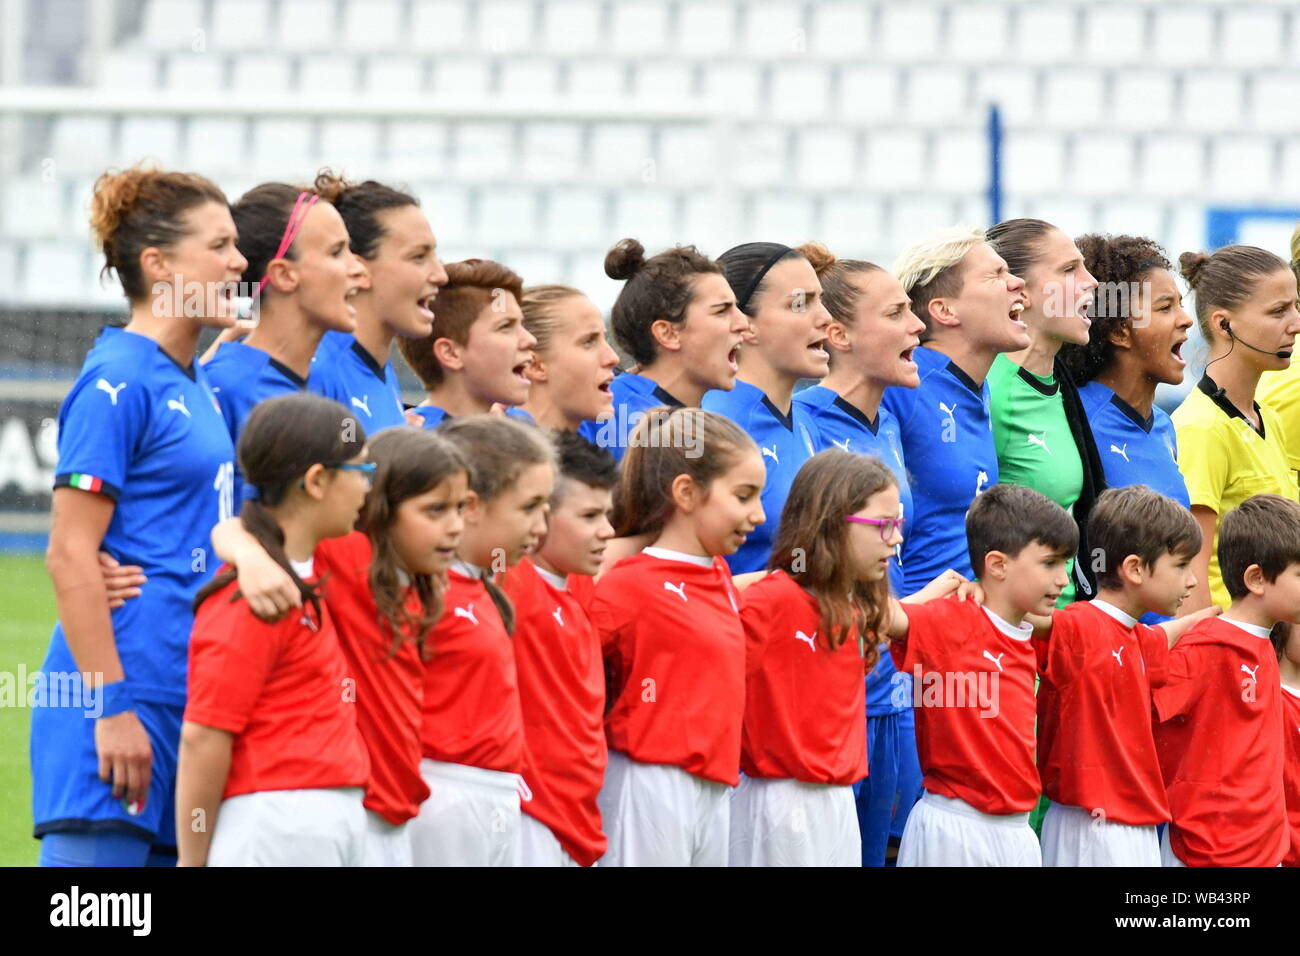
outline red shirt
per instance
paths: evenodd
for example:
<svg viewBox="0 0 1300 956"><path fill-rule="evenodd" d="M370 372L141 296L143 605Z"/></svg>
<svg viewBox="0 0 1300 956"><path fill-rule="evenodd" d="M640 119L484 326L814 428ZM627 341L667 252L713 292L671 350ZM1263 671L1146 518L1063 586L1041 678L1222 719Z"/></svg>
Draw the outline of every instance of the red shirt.
<svg viewBox="0 0 1300 956"><path fill-rule="evenodd" d="M527 558L508 572L501 584L517 608L514 646L525 739L524 780L532 796L520 808L550 829L566 852L581 865L589 866L603 855L607 845L597 801L608 759L604 730L605 678L599 638L585 611L572 593L554 588Z"/></svg>
<svg viewBox="0 0 1300 956"><path fill-rule="evenodd" d="M1284 772L1284 784L1290 840L1290 846L1282 865L1290 867L1300 866L1300 689L1283 684L1281 696L1283 707L1283 732L1286 742Z"/></svg>
<svg viewBox="0 0 1300 956"><path fill-rule="evenodd" d="M977 603L953 598L902 605L909 619L909 634L890 645L898 671L914 675L914 696L918 753L927 791L964 801L983 813L1000 815L1029 812L1036 806L1041 789L1034 755L1036 714L1034 688L1037 663L1030 628L1017 629L1024 637L1011 637Z"/></svg>
<svg viewBox="0 0 1300 956"><path fill-rule="evenodd" d="M605 719L608 746L640 762L678 766L694 776L734 786L738 781L744 700L745 639L737 609L739 605L726 562L717 557L707 566L643 552L620 561L597 582L591 614L602 642L614 705Z"/></svg>
<svg viewBox="0 0 1300 956"><path fill-rule="evenodd" d="M779 569L749 586L742 595L741 618L747 642L745 710L740 768L750 777L794 779L810 783L849 785L867 776L864 665L856 629L835 652L829 649L824 635L819 633L821 614L818 600Z"/></svg>
<svg viewBox="0 0 1300 956"><path fill-rule="evenodd" d="M1284 750L1280 677L1272 642L1221 618L1208 618L1191 627L1170 653L1169 681L1153 693L1158 723L1155 732L1157 748L1172 813L1169 839L1177 857L1190 866L1274 866L1281 861L1289 845L1283 778Z"/></svg>
<svg viewBox="0 0 1300 956"><path fill-rule="evenodd" d="M357 723L370 755L371 775L363 804L391 824L399 825L415 816L430 790L419 774L420 736L424 667L416 641L404 638L393 656L391 628L382 620L368 582L373 550L368 536L358 530L348 536L322 541L316 552L316 571L324 583L326 600L336 625L356 701ZM423 612L417 595L412 590L408 596L408 608L414 616Z"/></svg>
<svg viewBox="0 0 1300 956"><path fill-rule="evenodd" d="M295 609L275 624L257 620L243 599L233 600L239 584L234 581L203 601L194 621L189 650L188 697L184 720L234 734L230 768L222 799L254 792L364 786L369 775L369 762L346 687L346 669L330 614L323 604L319 620L310 605Z"/></svg>
<svg viewBox="0 0 1300 956"><path fill-rule="evenodd" d="M1038 693L1038 763L1044 794L1054 802L1085 809L1098 818L1134 826L1155 825L1171 818L1156 751L1151 712L1152 674L1163 683L1168 661L1168 640L1165 632L1130 619L1123 622L1093 603L1078 602L1053 613L1050 639L1034 641L1040 645L1041 681Z"/></svg>
<svg viewBox="0 0 1300 956"><path fill-rule="evenodd" d="M421 740L423 756L434 760L517 774L523 770L524 738L513 644L499 613L482 580L450 569L443 616L427 640L431 644L433 656L425 665L424 705Z"/></svg>

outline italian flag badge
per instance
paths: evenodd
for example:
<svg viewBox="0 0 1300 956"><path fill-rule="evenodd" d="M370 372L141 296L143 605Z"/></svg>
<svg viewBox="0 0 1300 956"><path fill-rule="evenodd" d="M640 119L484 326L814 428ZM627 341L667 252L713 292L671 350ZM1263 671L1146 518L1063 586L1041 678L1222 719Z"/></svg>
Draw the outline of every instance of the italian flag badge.
<svg viewBox="0 0 1300 956"><path fill-rule="evenodd" d="M104 482L99 478L88 474L80 473L74 473L69 476L68 486L90 492L100 492Z"/></svg>

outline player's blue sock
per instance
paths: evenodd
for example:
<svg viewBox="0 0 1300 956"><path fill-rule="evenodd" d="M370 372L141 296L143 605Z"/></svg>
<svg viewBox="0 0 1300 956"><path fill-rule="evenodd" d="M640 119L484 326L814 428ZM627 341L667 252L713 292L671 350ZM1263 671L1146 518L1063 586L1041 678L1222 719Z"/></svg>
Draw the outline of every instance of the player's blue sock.
<svg viewBox="0 0 1300 956"><path fill-rule="evenodd" d="M57 832L48 834L42 838L39 865L44 867L143 867L149 858L151 841L142 837L114 832L95 833Z"/></svg>

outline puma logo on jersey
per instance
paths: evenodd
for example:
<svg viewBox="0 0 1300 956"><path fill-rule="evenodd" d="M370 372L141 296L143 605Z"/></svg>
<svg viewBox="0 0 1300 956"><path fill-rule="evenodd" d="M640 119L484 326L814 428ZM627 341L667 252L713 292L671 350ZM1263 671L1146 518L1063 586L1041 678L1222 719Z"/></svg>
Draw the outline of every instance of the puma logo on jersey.
<svg viewBox="0 0 1300 956"><path fill-rule="evenodd" d="M977 483L975 491L976 495L980 494L989 480L987 472L980 470L977 475Z"/></svg>
<svg viewBox="0 0 1300 956"><path fill-rule="evenodd" d="M815 630L811 636L810 636L801 630L797 630L795 634L795 639L807 643L811 650L815 653L816 649L815 641L817 633Z"/></svg>
<svg viewBox="0 0 1300 956"><path fill-rule="evenodd" d="M109 384L106 379L100 378L96 384L96 388L107 393L110 397L112 405L116 406L118 399L118 393L126 386L126 382L121 383L115 387Z"/></svg>
<svg viewBox="0 0 1300 956"><path fill-rule="evenodd" d="M772 448L761 447L761 451L763 456L772 458L779 466L780 463L775 444Z"/></svg>
<svg viewBox="0 0 1300 956"><path fill-rule="evenodd" d="M1252 669L1241 663L1240 669L1248 674L1253 682L1256 680L1256 675L1259 665L1257 665Z"/></svg>
<svg viewBox="0 0 1300 956"><path fill-rule="evenodd" d="M664 583L664 589L671 591L677 594L684 602L688 600L684 592L684 581L675 586L671 583L666 581Z"/></svg>
<svg viewBox="0 0 1300 956"><path fill-rule="evenodd" d="M1121 447L1112 443L1109 450L1114 453L1122 457L1127 463L1129 460L1126 449L1128 444L1126 443Z"/></svg>
<svg viewBox="0 0 1300 956"><path fill-rule="evenodd" d="M455 607L453 610L454 616L467 619L477 627L478 622L474 612L472 603L466 607Z"/></svg>
<svg viewBox="0 0 1300 956"><path fill-rule="evenodd" d="M949 422L955 424L955 406L951 407L940 401L938 404L939 409L946 414Z"/></svg>
<svg viewBox="0 0 1300 956"><path fill-rule="evenodd" d="M356 397L351 397L350 400L352 405L362 409L369 418L371 414L368 408L368 398L364 399L360 399Z"/></svg>
<svg viewBox="0 0 1300 956"><path fill-rule="evenodd" d="M850 447L851 438L845 438L842 443L831 439L832 444L840 448L846 452L850 451L849 445Z"/></svg>
<svg viewBox="0 0 1300 956"><path fill-rule="evenodd" d="M999 654L995 656L987 650L983 650L983 656L995 664L999 672L1003 672L1003 667L1001 663L1001 658L1004 656L1005 652Z"/></svg>
<svg viewBox="0 0 1300 956"><path fill-rule="evenodd" d="M557 606L554 610L552 616L556 620L558 625L562 628L565 626L562 618L561 607Z"/></svg>
<svg viewBox="0 0 1300 956"><path fill-rule="evenodd" d="M168 399L167 404L167 408L179 411L188 418L192 417L189 411L184 404L184 396L182 395L175 399Z"/></svg>
<svg viewBox="0 0 1300 956"><path fill-rule="evenodd" d="M313 632L317 632L319 629L316 623L309 614L304 613L300 620L300 624L306 627Z"/></svg>
<svg viewBox="0 0 1300 956"><path fill-rule="evenodd" d="M1041 437L1032 433L1027 433L1027 444L1040 446L1050 455L1051 451L1045 440L1046 434L1045 430Z"/></svg>
<svg viewBox="0 0 1300 956"><path fill-rule="evenodd" d="M1120 666L1123 666L1122 656L1122 652L1125 648L1125 646L1121 646L1116 650L1112 650L1110 653L1117 661Z"/></svg>

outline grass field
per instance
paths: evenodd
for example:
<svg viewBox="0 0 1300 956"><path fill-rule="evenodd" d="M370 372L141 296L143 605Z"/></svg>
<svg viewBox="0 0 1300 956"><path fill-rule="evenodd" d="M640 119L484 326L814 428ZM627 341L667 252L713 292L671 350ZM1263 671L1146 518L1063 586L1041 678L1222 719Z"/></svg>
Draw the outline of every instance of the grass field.
<svg viewBox="0 0 1300 956"><path fill-rule="evenodd" d="M0 553L0 670L19 680L21 666L30 674L39 668L56 615L52 590L40 554ZM35 865L40 844L32 838L31 789L28 761L30 711L26 706L25 685L20 685L22 692L16 695L21 706L0 707L0 866Z"/></svg>

